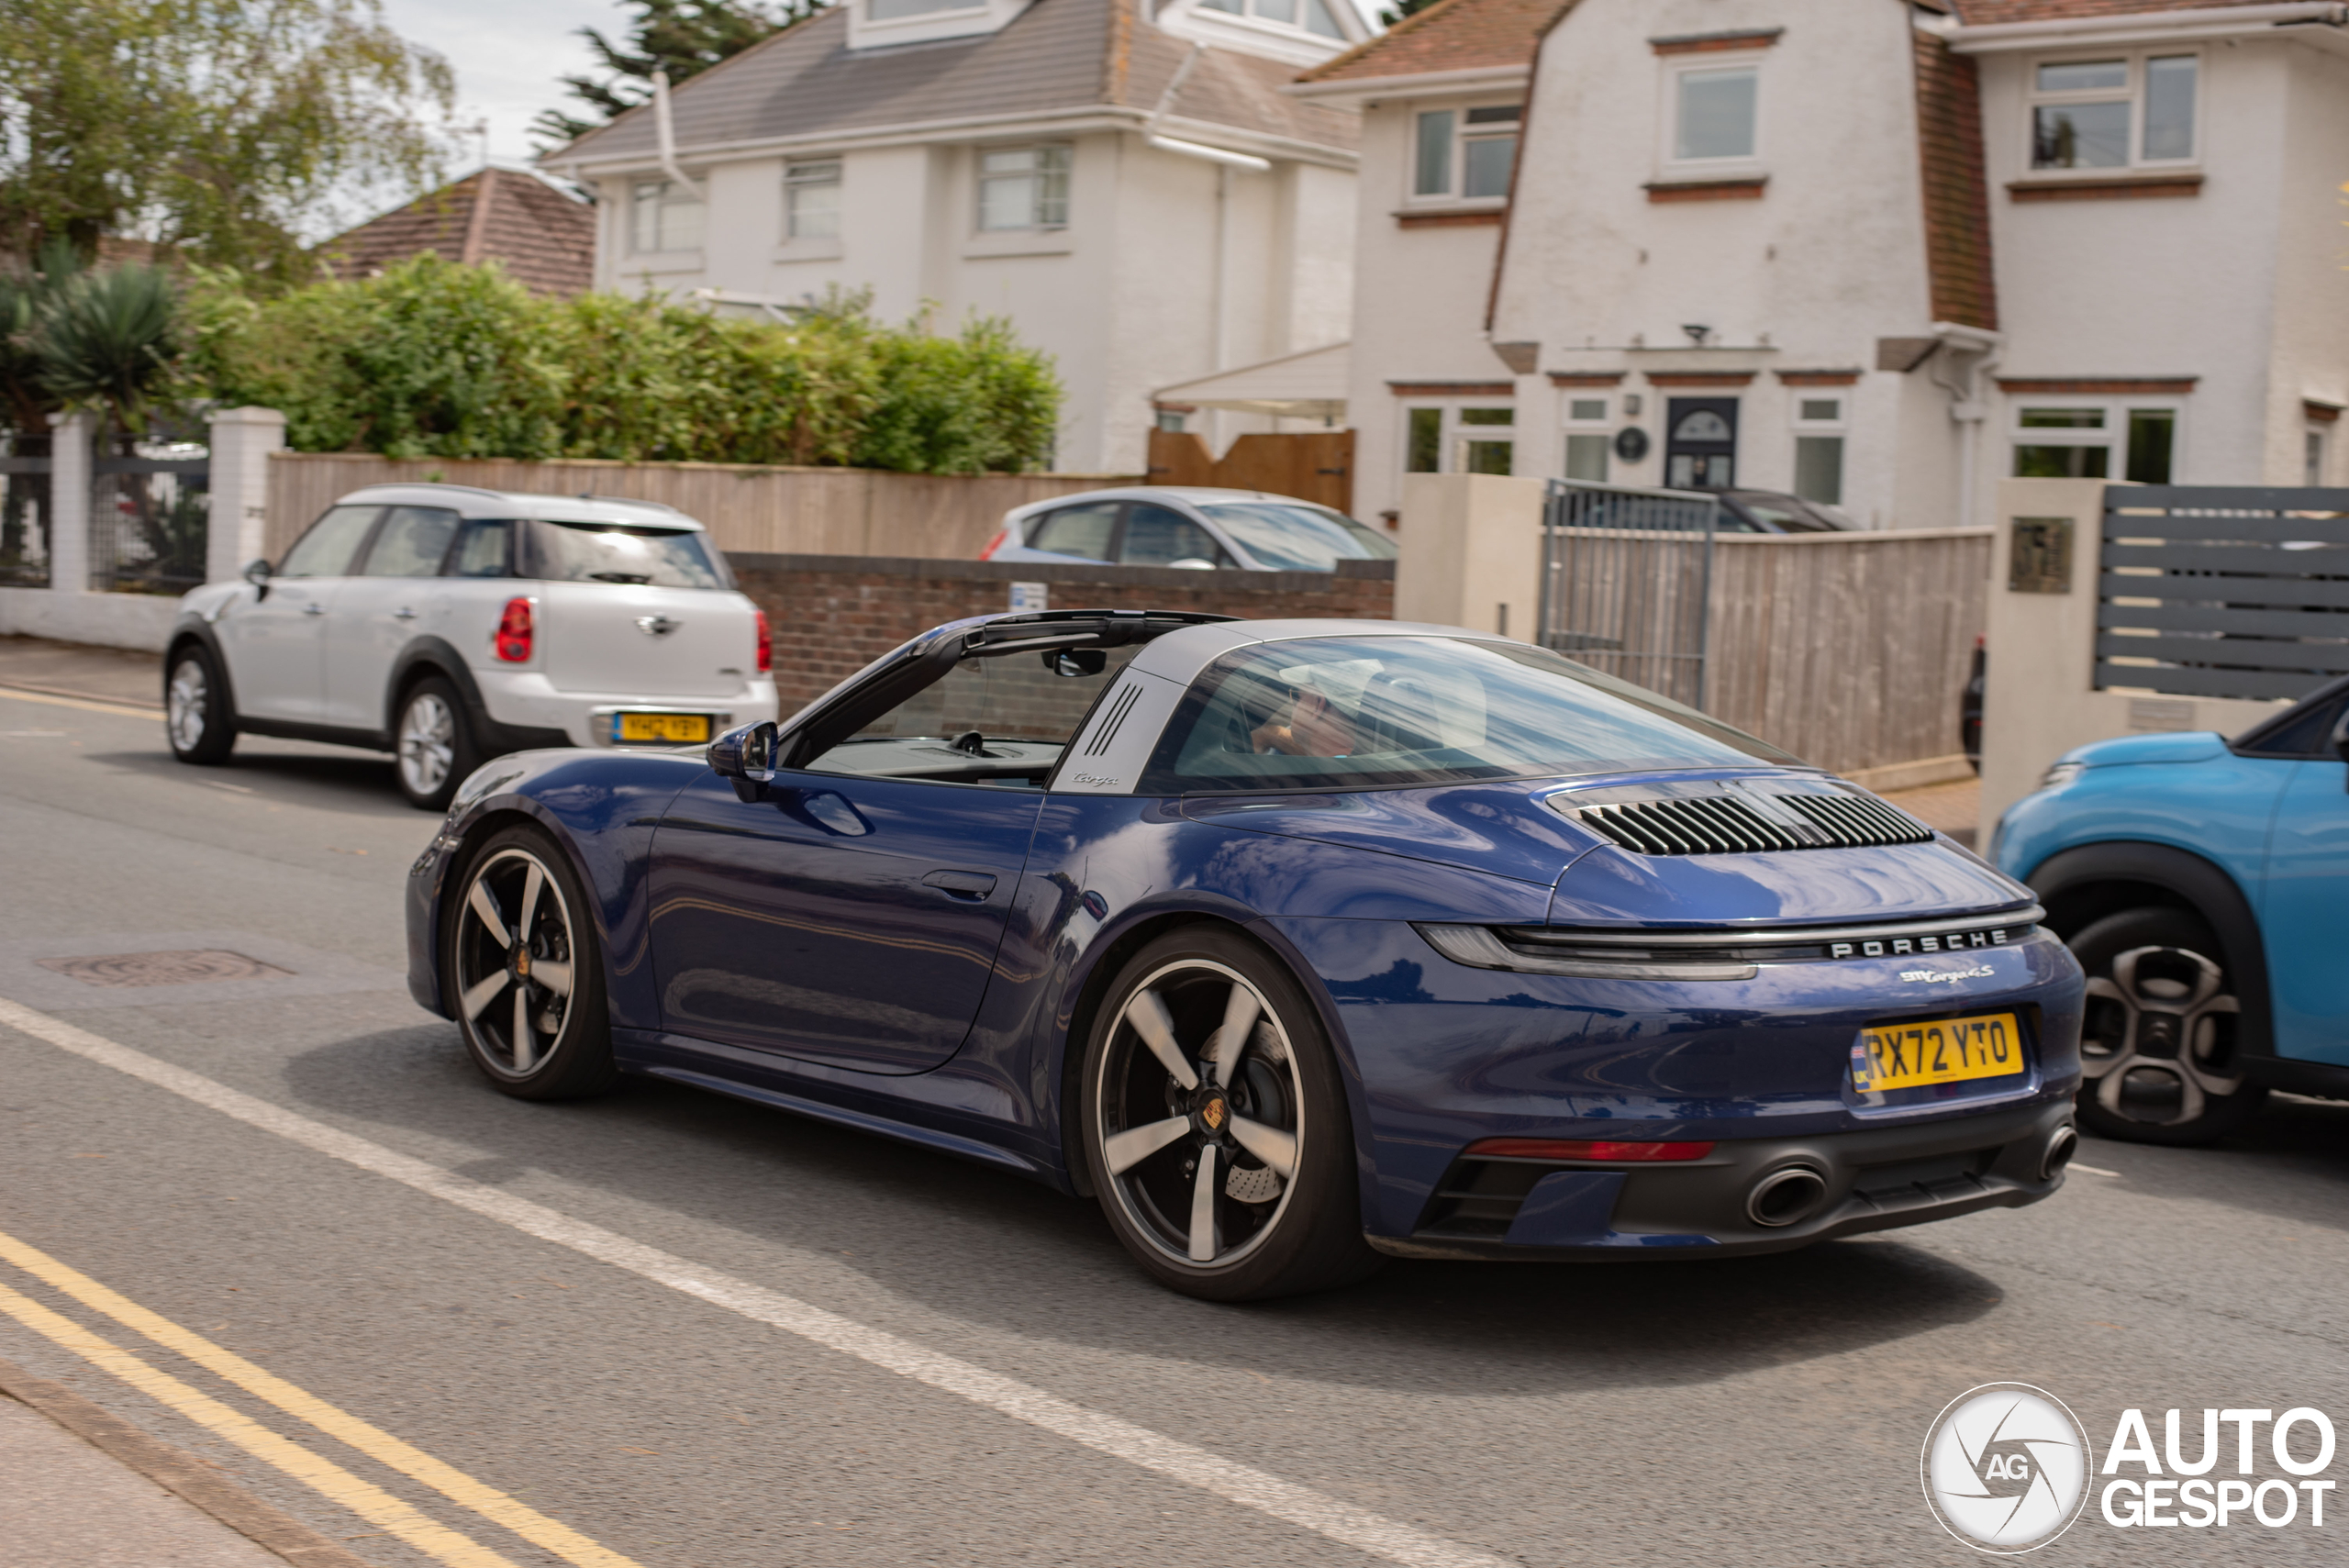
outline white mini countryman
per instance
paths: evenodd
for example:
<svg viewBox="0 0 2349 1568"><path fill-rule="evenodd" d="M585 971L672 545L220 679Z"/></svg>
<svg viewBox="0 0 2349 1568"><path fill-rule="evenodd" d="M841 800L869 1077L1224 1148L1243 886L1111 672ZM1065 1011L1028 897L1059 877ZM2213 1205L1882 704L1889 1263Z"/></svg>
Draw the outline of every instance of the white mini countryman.
<svg viewBox="0 0 2349 1568"><path fill-rule="evenodd" d="M703 744L726 729L778 716L764 615L734 587L724 559L697 521L656 503L509 493L444 484L372 485L341 497L275 563L254 562L241 583L207 584L185 595L164 655L167 729L174 755L193 764L223 761L240 731L393 751L401 791L419 808L444 809L458 783L485 758L537 747Z"/></svg>

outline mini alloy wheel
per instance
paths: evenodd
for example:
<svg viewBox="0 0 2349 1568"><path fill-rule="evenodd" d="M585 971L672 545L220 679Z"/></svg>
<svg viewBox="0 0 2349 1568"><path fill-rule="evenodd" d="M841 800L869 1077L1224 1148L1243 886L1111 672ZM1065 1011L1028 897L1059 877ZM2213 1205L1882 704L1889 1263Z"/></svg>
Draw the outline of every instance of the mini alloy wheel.
<svg viewBox="0 0 2349 1568"><path fill-rule="evenodd" d="M585 907L579 885L551 850L525 830L510 830L491 840L467 871L462 900L453 906L451 945L451 995L466 1043L478 1067L502 1090L524 1098L558 1098L601 1092L614 1079L608 1025L592 935L573 912Z"/></svg>
<svg viewBox="0 0 2349 1568"><path fill-rule="evenodd" d="M454 689L444 680L433 676L418 683L402 699L395 731L395 767L402 794L420 809L444 810L457 787L475 762L462 711Z"/></svg>
<svg viewBox="0 0 2349 1568"><path fill-rule="evenodd" d="M1144 950L1114 986L1087 1060L1087 1152L1097 1189L1121 1240L1151 1273L1187 1294L1235 1301L1316 1288L1365 1273L1378 1260L1362 1240L1349 1125L1332 1059L1293 984L1241 940L1211 933Z"/></svg>
<svg viewBox="0 0 2349 1568"><path fill-rule="evenodd" d="M2077 1103L2081 1122L2102 1135L2141 1141L2183 1144L2210 1141L2242 1125L2265 1095L2247 1082L2236 1050L2235 1030L2241 1009L2210 933L2194 916L2172 908L2143 908L2108 917L2077 934L2070 943L2088 976L2081 1051L2083 1083Z"/></svg>
<svg viewBox="0 0 2349 1568"><path fill-rule="evenodd" d="M199 647L184 648L173 659L165 685L167 738L176 759L191 763L212 764L224 760L235 743L236 729L224 690L215 674L209 657Z"/></svg>

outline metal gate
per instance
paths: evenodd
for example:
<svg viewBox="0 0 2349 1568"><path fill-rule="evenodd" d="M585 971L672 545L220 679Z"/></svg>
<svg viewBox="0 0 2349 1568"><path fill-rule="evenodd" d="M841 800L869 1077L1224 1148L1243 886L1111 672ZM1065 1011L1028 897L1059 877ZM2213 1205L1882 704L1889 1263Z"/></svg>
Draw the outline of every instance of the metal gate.
<svg viewBox="0 0 2349 1568"><path fill-rule="evenodd" d="M1711 494L1553 480L1548 484L1543 519L1542 577L1538 639L1542 646L1694 707L1705 706L1709 590L1719 506Z"/></svg>
<svg viewBox="0 0 2349 1568"><path fill-rule="evenodd" d="M209 453L203 444L159 434L154 439L136 443L132 455L98 455L92 464L89 587L94 591L130 592L178 595L206 580L209 497Z"/></svg>

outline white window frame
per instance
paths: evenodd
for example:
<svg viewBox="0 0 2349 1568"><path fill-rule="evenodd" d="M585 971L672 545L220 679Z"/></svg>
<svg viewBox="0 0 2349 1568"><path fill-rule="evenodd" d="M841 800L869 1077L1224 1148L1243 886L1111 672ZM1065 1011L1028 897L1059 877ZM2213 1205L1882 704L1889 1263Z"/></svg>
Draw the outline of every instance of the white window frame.
<svg viewBox="0 0 2349 1568"><path fill-rule="evenodd" d="M2207 128L2205 53L2195 47L2146 47L2132 49L2068 50L2062 54L2031 59L2025 65L2023 122L2021 153L2023 174L2034 181L2109 179L2133 172L2190 170L2200 167ZM2039 166L2036 161L2038 111L2043 106L2116 102L2116 98L2129 104L2128 160L2121 164L2079 167ZM2152 160L2143 154L2144 97L2149 61L2188 58L2195 61L2192 150L2187 157ZM2042 92L2038 84L2042 67L2103 63L2117 61L2127 68L2125 87Z"/></svg>
<svg viewBox="0 0 2349 1568"><path fill-rule="evenodd" d="M1802 496L1816 505L1841 506L1844 500L1850 454L1849 432L1853 387L1838 385L1826 387L1790 386L1786 389L1789 395L1788 420L1793 434L1789 448L1788 492L1801 496L1796 484L1800 472L1800 442L1806 438L1828 438L1842 442L1837 460L1837 495L1832 498ZM1833 402L1834 411L1831 417L1814 417L1806 412L1805 403Z"/></svg>
<svg viewBox="0 0 2349 1568"><path fill-rule="evenodd" d="M845 160L837 154L828 157L794 158L785 161L783 183L784 206L784 241L788 244L836 247L840 240L845 178ZM797 196L799 191L829 188L834 193L829 232L820 233L802 228ZM817 178L818 171L829 170L829 179Z"/></svg>
<svg viewBox="0 0 2349 1568"><path fill-rule="evenodd" d="M1561 465L1557 473L1568 478L1584 478L1595 483L1608 483L1616 461L1612 449L1618 397L1614 392L1567 388L1562 390L1561 414L1562 436L1558 449ZM1573 474L1568 454L1575 439L1595 439L1601 442L1601 472L1595 476ZM1598 414L1577 413L1577 404L1598 404Z"/></svg>
<svg viewBox="0 0 2349 1568"><path fill-rule="evenodd" d="M1465 195L1468 143L1508 139L1512 143L1511 164L1521 154L1525 106L1521 99L1506 99L1419 106L1409 120L1409 145L1405 161L1405 204L1411 206L1488 209L1507 205L1508 192L1481 196ZM1445 156L1445 188L1438 193L1419 190L1422 136L1427 117L1444 114L1452 117ZM1472 127L1467 120L1471 112L1515 109L1517 117L1506 121L1497 120Z"/></svg>
<svg viewBox="0 0 2349 1568"><path fill-rule="evenodd" d="M2304 484L2313 487L2324 487L2329 484L2332 457L2332 432L2335 424L2310 419L2304 421L2302 450Z"/></svg>
<svg viewBox="0 0 2349 1568"><path fill-rule="evenodd" d="M980 236L1060 233L1069 227L1074 173L1074 145L1063 140L1021 144L976 147L973 152L972 221L974 234ZM1056 172L1060 181L1058 221L1051 221L1048 195L1040 187L1031 205L1031 216L1037 220L1022 226L990 227L986 221L986 186L991 180L1022 178L1042 184ZM1026 174L989 174L985 164L990 156L1022 152L1035 154L1041 160L1059 154L1057 172L1041 162Z"/></svg>
<svg viewBox="0 0 2349 1568"><path fill-rule="evenodd" d="M1347 34L1337 8L1351 0L1319 0L1336 32L1326 34L1308 27L1303 20L1288 21L1259 14L1259 6L1268 0L1233 0L1238 9L1227 9L1222 6L1201 0L1192 8L1196 11L1211 13L1221 22L1239 23L1322 40L1344 49L1356 41ZM1299 18L1307 15L1310 0L1290 0Z"/></svg>
<svg viewBox="0 0 2349 1568"><path fill-rule="evenodd" d="M630 179L626 214L629 253L633 256L689 255L699 253L707 239L707 204L684 193L675 182L663 178ZM700 210L692 244L673 244L668 216L673 211L689 207ZM640 214L650 196L659 208L652 223L654 245L644 245Z"/></svg>
<svg viewBox="0 0 2349 1568"><path fill-rule="evenodd" d="M1664 176L1678 179L1732 177L1762 172L1767 149L1769 52L1768 49L1664 57L1657 133L1657 167ZM1751 72L1755 83L1752 150L1746 154L1687 159L1679 155L1678 141L1681 97L1685 80L1690 76L1725 73L1731 72Z"/></svg>
<svg viewBox="0 0 2349 1568"><path fill-rule="evenodd" d="M2170 484L2179 484L2187 437L2187 404L2174 395L2127 395L2075 396L2013 394L2009 395L2007 474L2013 474L2016 447L2103 447L2108 450L2106 481L2124 482L2128 468L2129 419L2132 413L2158 412L2171 416ZM2025 410L2100 410L2105 419L2102 428L2025 427L2021 421Z"/></svg>
<svg viewBox="0 0 2349 1568"><path fill-rule="evenodd" d="M1401 472L1421 472L1408 469L1411 453L1410 414L1415 409L1440 408L1442 416L1439 441L1437 473L1468 473L1466 445L1470 440L1508 444L1511 449L1511 474L1524 473L1517 459L1520 433L1514 400L1486 396L1451 398L1437 396L1408 396L1397 399L1401 406L1397 412ZM1467 424L1463 417L1470 410L1509 410L1512 418L1509 424Z"/></svg>

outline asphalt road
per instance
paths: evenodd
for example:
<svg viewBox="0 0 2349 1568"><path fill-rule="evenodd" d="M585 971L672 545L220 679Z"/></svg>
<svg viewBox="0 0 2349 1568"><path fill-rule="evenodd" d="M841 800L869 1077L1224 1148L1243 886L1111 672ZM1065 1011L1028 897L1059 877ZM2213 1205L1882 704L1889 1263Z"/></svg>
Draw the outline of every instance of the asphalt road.
<svg viewBox="0 0 2349 1568"><path fill-rule="evenodd" d="M2066 1187L2045 1204L1753 1262L1581 1267L1397 1263L1361 1288L1259 1307L1207 1307L1157 1290L1128 1262L1096 1209L1004 1174L682 1088L638 1083L598 1103L545 1107L502 1099L473 1073L451 1027L419 1012L401 989L400 884L432 821L403 806L381 759L255 740L218 771L174 765L155 720L0 692L0 995L17 1027L0 1026L0 1281L50 1329L0 1313L0 1353L232 1473L266 1499L377 1564L1331 1563L1864 1563L1970 1561L1920 1500L1918 1445L1945 1402L1987 1380L2036 1383L2077 1410L2101 1454L2121 1407L2186 1407L2192 1449L2201 1407L2349 1409L2341 1282L2349 1275L2349 1106L2278 1100L2252 1133L2219 1150L2172 1151L2089 1140ZM2349 1501L2323 1527L2115 1529L2089 1512L2043 1560L2096 1563L2339 1562ZM163 949L235 951L286 972L278 977L140 990L89 986L37 962ZM355 1510L231 1440L245 1416L387 1498ZM574 1535L434 1488L354 1419ZM60 1340L94 1333L201 1398L162 1397ZM166 1325L161 1340L57 1284L90 1280ZM309 1407L199 1347L207 1343L296 1388Z"/></svg>

